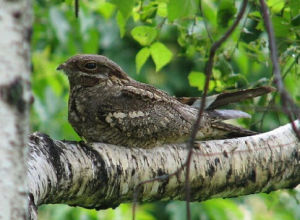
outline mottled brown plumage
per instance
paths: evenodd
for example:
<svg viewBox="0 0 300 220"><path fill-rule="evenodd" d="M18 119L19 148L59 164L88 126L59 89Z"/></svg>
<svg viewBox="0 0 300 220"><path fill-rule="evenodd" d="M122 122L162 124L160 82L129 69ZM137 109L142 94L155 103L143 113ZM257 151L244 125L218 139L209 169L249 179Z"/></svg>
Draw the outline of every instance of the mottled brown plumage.
<svg viewBox="0 0 300 220"><path fill-rule="evenodd" d="M189 138L193 124L197 118L198 108L200 104L200 99L190 98L177 98L170 96L166 93L152 86L136 81L131 78L115 63L104 56L96 55L77 55L72 57L58 67L57 70L62 70L67 74L70 84L70 93L68 118L75 131L88 142L101 142L132 147L150 148L161 144L184 142ZM206 110L203 115L200 128L197 134L197 139L212 139L223 138L229 136L242 136L255 134L255 132L224 123L222 120L231 118L248 117L248 114L240 111L232 110L214 110L214 108L236 101L261 95L271 91L270 87L263 87L255 89L239 91L235 93L225 93L208 99Z"/></svg>

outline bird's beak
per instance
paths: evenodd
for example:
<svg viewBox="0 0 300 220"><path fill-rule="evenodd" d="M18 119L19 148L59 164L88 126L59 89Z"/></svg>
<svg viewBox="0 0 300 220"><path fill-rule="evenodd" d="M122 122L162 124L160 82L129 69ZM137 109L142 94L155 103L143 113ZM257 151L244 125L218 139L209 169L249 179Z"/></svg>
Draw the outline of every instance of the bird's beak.
<svg viewBox="0 0 300 220"><path fill-rule="evenodd" d="M57 71L61 70L65 70L66 65L67 64L63 63L56 68Z"/></svg>

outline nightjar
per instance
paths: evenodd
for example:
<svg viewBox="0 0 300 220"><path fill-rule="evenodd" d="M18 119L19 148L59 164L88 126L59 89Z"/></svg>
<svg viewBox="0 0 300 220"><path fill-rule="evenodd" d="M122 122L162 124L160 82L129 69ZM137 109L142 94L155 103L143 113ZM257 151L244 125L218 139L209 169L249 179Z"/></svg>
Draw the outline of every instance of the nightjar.
<svg viewBox="0 0 300 220"><path fill-rule="evenodd" d="M198 110L201 102L201 98L177 98L169 95L165 92L150 85L139 82L130 77L115 63L106 57L99 55L95 55L84 54L74 56L70 58L56 69L63 70L68 77L70 84L70 89L68 113L68 119L71 124L77 133L88 142L101 142L129 147L151 148L160 145L171 143L179 143L184 142L189 138L193 124L197 118ZM255 132L223 122L224 120L251 116L247 113L237 110L221 110L215 109L227 104L262 95L274 90L270 87L259 87L259 88L243 90L229 93L224 93L207 98L205 110L201 120L200 128L197 133L197 139L202 140L253 135Z"/></svg>

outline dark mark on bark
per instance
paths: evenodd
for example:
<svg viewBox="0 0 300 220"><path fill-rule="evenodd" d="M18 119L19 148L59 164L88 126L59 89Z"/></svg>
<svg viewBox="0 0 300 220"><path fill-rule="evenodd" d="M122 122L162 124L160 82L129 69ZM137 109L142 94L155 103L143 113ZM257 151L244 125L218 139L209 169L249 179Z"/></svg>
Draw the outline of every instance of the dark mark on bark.
<svg viewBox="0 0 300 220"><path fill-rule="evenodd" d="M39 132L36 132L34 133L29 136L29 140L32 142L33 142L37 145L39 145L40 140L39 136L43 134Z"/></svg>
<svg viewBox="0 0 300 220"><path fill-rule="evenodd" d="M24 99L23 98L23 90L22 79L20 78L16 78L15 81L14 81L8 85L1 86L0 89L0 97L4 100L10 105L14 107L18 110L18 112L22 114L25 111L26 107L26 103Z"/></svg>
<svg viewBox="0 0 300 220"><path fill-rule="evenodd" d="M265 190L264 193L269 193L276 190L277 189L273 186L271 186Z"/></svg>
<svg viewBox="0 0 300 220"><path fill-rule="evenodd" d="M16 19L20 19L22 15L21 11L16 11L12 13L13 17Z"/></svg>
<svg viewBox="0 0 300 220"><path fill-rule="evenodd" d="M32 34L33 31L32 27L31 27L27 28L27 29L25 33L25 40L30 43L31 42Z"/></svg>
<svg viewBox="0 0 300 220"><path fill-rule="evenodd" d="M107 166L104 159L102 158L101 154L93 148L89 146L83 142L80 142L80 146L81 148L84 152L91 160L93 164L94 168L94 175L98 178L93 178L86 190L85 195L90 197L90 203L91 201L90 207L97 209L95 210L105 209L109 208L116 207L121 203L115 200L118 200L115 198L111 200L105 200L106 197L108 192L109 187L111 187L109 184L109 177L108 179L110 168L107 167ZM92 191L89 189L97 189L97 191ZM83 207L89 207L84 205ZM95 203L99 203L100 204L95 204Z"/></svg>
<svg viewBox="0 0 300 220"><path fill-rule="evenodd" d="M159 168L157 172L157 176L161 176L162 177L162 181L161 182L163 183L159 186L158 190L159 194L158 192L158 198L160 198L162 194L163 196L165 193L167 183L168 185L169 179L168 174L165 172L160 168Z"/></svg>
<svg viewBox="0 0 300 220"><path fill-rule="evenodd" d="M213 177L216 170L214 166L215 165L210 164L208 169L207 174L209 177Z"/></svg>
<svg viewBox="0 0 300 220"><path fill-rule="evenodd" d="M64 177L65 171L62 166L60 159L60 155L64 153L63 152L61 148L55 144L53 140L47 135L41 134L43 136L42 140L47 143L44 145L48 148L45 149L48 150L49 154L49 159L55 169L58 181L62 180L63 175Z"/></svg>
<svg viewBox="0 0 300 220"><path fill-rule="evenodd" d="M32 193L29 193L28 196L29 203L29 207L32 207L35 212L37 213L38 208L37 207L35 203L34 202L34 197Z"/></svg>
<svg viewBox="0 0 300 220"><path fill-rule="evenodd" d="M230 169L228 171L226 175L226 178L227 182L228 182L232 174L232 165L230 165Z"/></svg>
<svg viewBox="0 0 300 220"><path fill-rule="evenodd" d="M272 177L272 170L268 169L267 172L267 178L266 183L268 183Z"/></svg>
<svg viewBox="0 0 300 220"><path fill-rule="evenodd" d="M42 141L43 136L47 136L48 135L38 132L36 132L32 134L29 137L29 145L33 146L34 147L29 147L30 152L29 155L30 158L33 154L31 153L34 152L38 155L42 154L41 153L41 149L36 147L38 146L42 146L44 145L39 143Z"/></svg>
<svg viewBox="0 0 300 220"><path fill-rule="evenodd" d="M250 180L254 182L255 184L256 180L256 171L254 170L252 170L250 176Z"/></svg>
<svg viewBox="0 0 300 220"><path fill-rule="evenodd" d="M131 176L134 176L135 172L135 169L132 169L131 174Z"/></svg>
<svg viewBox="0 0 300 220"><path fill-rule="evenodd" d="M228 153L225 149L223 152L224 157L227 158L228 158Z"/></svg>
<svg viewBox="0 0 300 220"><path fill-rule="evenodd" d="M292 158L293 158L298 161L300 160L299 155L299 153L297 149L296 149L292 152L292 156L291 154Z"/></svg>
<svg viewBox="0 0 300 220"><path fill-rule="evenodd" d="M117 175L120 175L121 176L123 172L123 169L122 168L118 163L117 168Z"/></svg>
<svg viewBox="0 0 300 220"><path fill-rule="evenodd" d="M219 158L215 158L214 162L215 160L215 165L216 167L219 163L220 165L220 159Z"/></svg>
<svg viewBox="0 0 300 220"><path fill-rule="evenodd" d="M247 181L249 180L244 177L236 177L235 179L235 183L237 188L245 188L247 185Z"/></svg>

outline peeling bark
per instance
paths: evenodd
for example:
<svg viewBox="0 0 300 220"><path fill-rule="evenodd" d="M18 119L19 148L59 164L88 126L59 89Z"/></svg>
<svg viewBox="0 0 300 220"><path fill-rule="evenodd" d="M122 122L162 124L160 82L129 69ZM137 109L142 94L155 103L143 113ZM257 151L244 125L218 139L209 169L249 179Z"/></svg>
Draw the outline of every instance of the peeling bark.
<svg viewBox="0 0 300 220"><path fill-rule="evenodd" d="M30 96L31 97L29 85L30 72L30 55L31 15L31 6L29 0L18 0L12 1L4 0L0 0L0 81L0 138L1 142L0 147L0 176L5 177L0 180L0 219L5 220L26 219L27 205L27 193L26 175L27 167L23 165L26 164L26 155L27 137L29 132L28 113Z"/></svg>
<svg viewBox="0 0 300 220"><path fill-rule="evenodd" d="M54 203L62 203L90 208L103 209L117 206L121 203L132 201L135 187L142 181L174 172L184 163L188 152L185 144L179 145L168 145L151 149L127 148L99 143L84 144L83 142L76 142L52 140L49 136L39 133L31 134L29 145L30 149L29 170L28 175L30 192L33 196L35 205ZM300 143L289 124L269 132L254 136L232 139L197 142L192 160L190 173L191 195L192 201L201 201L217 197L231 197L261 192L268 192L278 189L295 187L300 181ZM145 184L141 188L138 200L144 202L163 200L184 200L185 172L181 172L179 175L166 179ZM299 120L296 125L300 126Z"/></svg>

